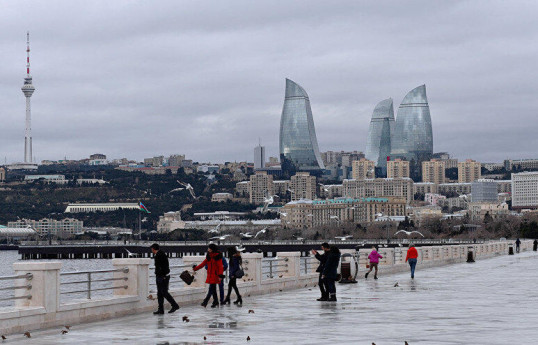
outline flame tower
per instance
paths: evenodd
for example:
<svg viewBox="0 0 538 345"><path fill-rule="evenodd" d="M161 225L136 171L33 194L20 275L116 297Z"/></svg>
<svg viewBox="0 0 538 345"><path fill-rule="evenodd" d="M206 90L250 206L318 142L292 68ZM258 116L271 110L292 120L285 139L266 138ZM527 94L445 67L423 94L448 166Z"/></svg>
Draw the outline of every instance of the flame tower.
<svg viewBox="0 0 538 345"><path fill-rule="evenodd" d="M31 125L31 97L35 90L35 88L32 83L32 77L30 74L30 53L29 36L29 32L27 32L27 63L26 65L27 73L24 79L24 84L21 89L26 99L26 112L25 135L25 144L24 159L24 163L32 163L32 148Z"/></svg>

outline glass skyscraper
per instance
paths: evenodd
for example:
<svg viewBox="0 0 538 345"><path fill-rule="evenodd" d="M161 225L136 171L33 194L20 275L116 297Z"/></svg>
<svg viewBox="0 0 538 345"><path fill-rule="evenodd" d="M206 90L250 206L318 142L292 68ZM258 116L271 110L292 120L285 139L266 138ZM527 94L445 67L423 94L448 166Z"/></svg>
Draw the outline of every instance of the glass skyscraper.
<svg viewBox="0 0 538 345"><path fill-rule="evenodd" d="M368 133L366 149L365 155L366 159L376 162L376 166L382 169L383 174L386 174L387 158L391 153L391 138L393 134L395 118L394 117L393 102L391 98L382 101L377 104L373 112Z"/></svg>
<svg viewBox="0 0 538 345"><path fill-rule="evenodd" d="M432 125L429 107L426 94L426 89L425 85L421 85L410 91L404 98L399 107L394 130L392 145L391 156L399 157L412 162L417 166L419 172L421 162L430 159L433 153L433 142Z"/></svg>
<svg viewBox="0 0 538 345"><path fill-rule="evenodd" d="M288 174L292 174L296 171L309 171L313 173L320 172L324 167L319 150L309 98L305 90L299 85L291 80L286 79L285 98L281 117L280 128L280 155L282 170Z"/></svg>

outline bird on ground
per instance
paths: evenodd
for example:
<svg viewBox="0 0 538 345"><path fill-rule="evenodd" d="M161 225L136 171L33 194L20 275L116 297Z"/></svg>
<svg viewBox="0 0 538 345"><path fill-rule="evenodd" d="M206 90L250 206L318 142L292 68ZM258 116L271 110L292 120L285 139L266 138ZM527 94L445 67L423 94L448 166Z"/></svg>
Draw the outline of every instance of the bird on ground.
<svg viewBox="0 0 538 345"><path fill-rule="evenodd" d="M69 330L71 326L69 325L65 325L64 327L68 330Z"/></svg>
<svg viewBox="0 0 538 345"><path fill-rule="evenodd" d="M205 335L203 339L205 340L203 341L207 340L207 338Z"/></svg>
<svg viewBox="0 0 538 345"><path fill-rule="evenodd" d="M399 283L397 281L394 286L395 287L399 287Z"/></svg>
<svg viewBox="0 0 538 345"><path fill-rule="evenodd" d="M221 225L221 223L218 223L216 227L208 231L208 233L217 233L217 234L219 233L219 229Z"/></svg>
<svg viewBox="0 0 538 345"><path fill-rule="evenodd" d="M155 300L155 298L151 295L153 294L151 294L147 296L147 299L150 300Z"/></svg>
<svg viewBox="0 0 538 345"><path fill-rule="evenodd" d="M218 240L223 241L228 237L232 235L229 234L227 235L219 236L211 237L210 240Z"/></svg>
<svg viewBox="0 0 538 345"><path fill-rule="evenodd" d="M423 238L424 236L424 235L418 231L410 231L401 230L397 231L394 235L395 236L400 233L404 233L408 236L412 235L414 233L421 235Z"/></svg>
<svg viewBox="0 0 538 345"><path fill-rule="evenodd" d="M409 345L407 341L406 340L404 345Z"/></svg>
<svg viewBox="0 0 538 345"><path fill-rule="evenodd" d="M251 313L255 313L254 310L249 310L248 313L251 314Z"/></svg>
<svg viewBox="0 0 538 345"><path fill-rule="evenodd" d="M31 336L30 331L29 333L28 331L24 333L24 336L28 337L26 338L31 338Z"/></svg>
<svg viewBox="0 0 538 345"><path fill-rule="evenodd" d="M249 232L245 233L242 233L241 231L240 235L245 238L249 239L253 237L254 235Z"/></svg>
<svg viewBox="0 0 538 345"><path fill-rule="evenodd" d="M350 235L346 235L348 236L338 236L334 238L336 239L340 239L338 240L344 241L352 238L354 236Z"/></svg>
<svg viewBox="0 0 538 345"><path fill-rule="evenodd" d="M247 339L245 340L250 341L251 340L250 336L247 336Z"/></svg>
<svg viewBox="0 0 538 345"><path fill-rule="evenodd" d="M187 315L186 315L182 317L183 322L189 322L189 319Z"/></svg>
<svg viewBox="0 0 538 345"><path fill-rule="evenodd" d="M265 234L267 230L267 227L266 227L262 229L257 232L254 237L256 238L261 234Z"/></svg>
<svg viewBox="0 0 538 345"><path fill-rule="evenodd" d="M1 336L2 340L6 340L8 338L4 335Z"/></svg>
<svg viewBox="0 0 538 345"><path fill-rule="evenodd" d="M66 334L70 331L66 330L62 330L61 332L62 336L64 334Z"/></svg>

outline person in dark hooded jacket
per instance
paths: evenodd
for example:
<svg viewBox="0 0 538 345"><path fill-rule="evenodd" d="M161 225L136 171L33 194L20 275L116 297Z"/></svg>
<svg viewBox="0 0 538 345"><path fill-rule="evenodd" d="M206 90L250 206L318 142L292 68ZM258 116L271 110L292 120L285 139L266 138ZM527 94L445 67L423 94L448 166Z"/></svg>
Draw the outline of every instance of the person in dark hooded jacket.
<svg viewBox="0 0 538 345"><path fill-rule="evenodd" d="M318 268L316 270L319 274L318 284L321 294L321 298L317 299L319 301L327 301L329 297L326 288L325 283L322 277L323 270L328 256L328 252L330 251L330 247L328 243L324 242L321 246L323 251L320 255L316 250L312 249L312 253L319 262Z"/></svg>
<svg viewBox="0 0 538 345"><path fill-rule="evenodd" d="M327 301L337 301L336 295L336 291L335 282L337 279L338 274L337 271L340 261L340 257L341 255L339 250L336 246L332 246L328 254L327 255L327 259L324 266L322 273L322 278L324 281L327 288L327 292L329 297Z"/></svg>
<svg viewBox="0 0 538 345"><path fill-rule="evenodd" d="M193 265L193 270L197 271L203 268L207 265L207 273L206 284L209 284L209 287L207 295L201 305L206 308L208 302L211 297L213 297L213 302L211 306L213 309L219 305L217 294L217 286L224 277L223 272L224 274L223 264L222 260L223 256L221 252L218 249L217 245L211 243L208 247L208 251L205 259L199 266Z"/></svg>

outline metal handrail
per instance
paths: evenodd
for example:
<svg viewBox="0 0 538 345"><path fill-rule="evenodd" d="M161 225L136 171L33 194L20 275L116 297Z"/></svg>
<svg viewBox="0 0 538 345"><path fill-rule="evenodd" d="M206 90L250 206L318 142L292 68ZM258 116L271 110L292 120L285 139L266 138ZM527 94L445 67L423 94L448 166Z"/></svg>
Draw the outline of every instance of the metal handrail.
<svg viewBox="0 0 538 345"><path fill-rule="evenodd" d="M62 276L72 275L85 274L98 274L102 273L121 272L126 273L130 272L128 267L123 267L125 268L116 269L104 270L84 271L80 271L64 272L59 274Z"/></svg>
<svg viewBox="0 0 538 345"><path fill-rule="evenodd" d="M119 289L124 288L122 289L126 289L129 287L126 285L122 286L110 287L103 288L100 288L92 289L92 291L101 291L106 290ZM76 291L73 291L61 292L61 294L66 294L83 293L88 291L86 290L80 290Z"/></svg>
<svg viewBox="0 0 538 345"><path fill-rule="evenodd" d="M119 278L109 278L105 279L91 280L92 283L97 282L104 282L122 280L126 281L129 279L126 277L121 277ZM88 281L86 280L82 280L84 281L63 282L62 285L69 285L87 283Z"/></svg>
<svg viewBox="0 0 538 345"><path fill-rule="evenodd" d="M169 269L178 268L183 268L190 267L188 268L192 267L192 266L185 264L181 264L183 265L175 265L169 266ZM150 269L155 270L155 267L150 267Z"/></svg>
<svg viewBox="0 0 538 345"><path fill-rule="evenodd" d="M8 287L0 288L0 291L10 290L25 289L31 289L32 287L32 285L28 284L29 285L22 286Z"/></svg>
<svg viewBox="0 0 538 345"><path fill-rule="evenodd" d="M2 301L6 301L18 299L30 299L33 297L30 295L24 295L26 296L21 296L11 297L0 299L0 303Z"/></svg>
<svg viewBox="0 0 538 345"><path fill-rule="evenodd" d="M33 274L31 273L26 273L26 274L10 276L6 276L0 277L0 280L7 280L16 279L27 278L25 279L30 280L33 278Z"/></svg>

